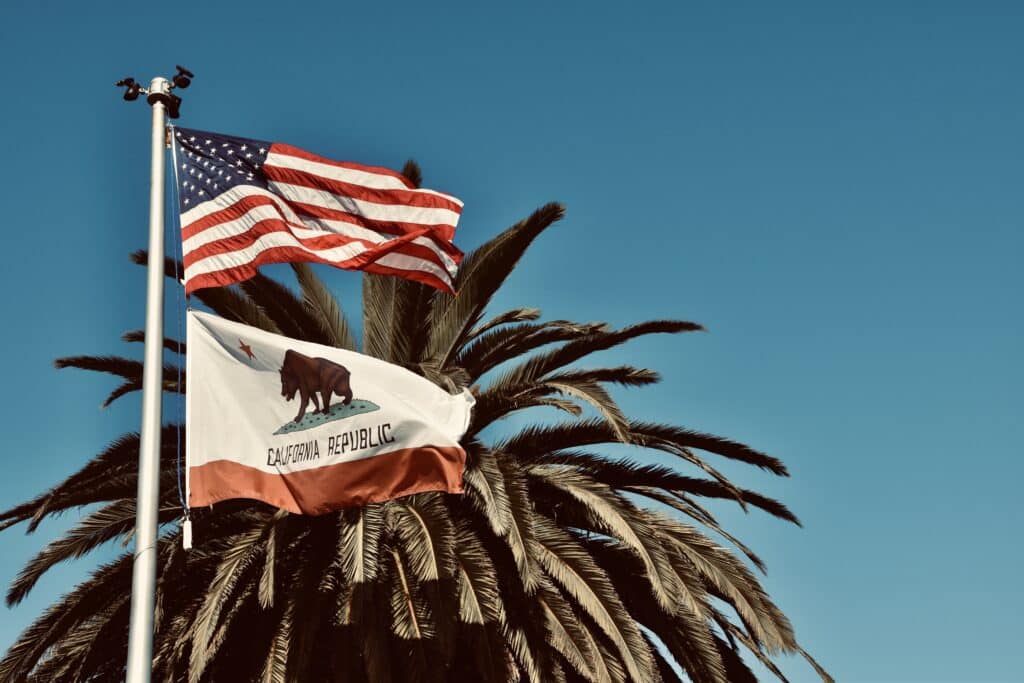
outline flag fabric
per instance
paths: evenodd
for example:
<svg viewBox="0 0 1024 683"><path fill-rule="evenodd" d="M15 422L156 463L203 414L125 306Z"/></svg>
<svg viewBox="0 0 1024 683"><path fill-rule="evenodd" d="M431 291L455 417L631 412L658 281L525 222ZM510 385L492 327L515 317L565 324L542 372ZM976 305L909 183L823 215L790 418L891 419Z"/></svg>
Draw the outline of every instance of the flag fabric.
<svg viewBox="0 0 1024 683"><path fill-rule="evenodd" d="M474 399L468 391L453 395L406 369L357 353L288 338L191 310L187 315L186 478L187 496L191 507L207 506L226 499L243 498L259 500L294 513L313 515L427 491L462 492L465 452L458 442L468 427Z"/></svg>
<svg viewBox="0 0 1024 683"><path fill-rule="evenodd" d="M225 286L252 278L261 264L288 262L315 262L414 280L451 293L462 254L452 243L463 204L459 199L433 190L415 188L403 175L387 169L325 159L292 146L182 128L174 128L174 158L182 234L186 293L205 287Z"/></svg>

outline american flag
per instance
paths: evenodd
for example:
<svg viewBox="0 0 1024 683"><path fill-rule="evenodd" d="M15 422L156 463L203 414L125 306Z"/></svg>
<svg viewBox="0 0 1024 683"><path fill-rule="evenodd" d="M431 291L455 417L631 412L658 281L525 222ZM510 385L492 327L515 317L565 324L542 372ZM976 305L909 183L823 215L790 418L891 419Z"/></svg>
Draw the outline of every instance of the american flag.
<svg viewBox="0 0 1024 683"><path fill-rule="evenodd" d="M175 168L180 208L186 292L237 283L255 276L259 265L286 262L315 262L414 280L450 292L462 254L452 242L463 204L460 200L440 192L415 188L403 175L387 169L325 159L292 146L181 128L174 128Z"/></svg>

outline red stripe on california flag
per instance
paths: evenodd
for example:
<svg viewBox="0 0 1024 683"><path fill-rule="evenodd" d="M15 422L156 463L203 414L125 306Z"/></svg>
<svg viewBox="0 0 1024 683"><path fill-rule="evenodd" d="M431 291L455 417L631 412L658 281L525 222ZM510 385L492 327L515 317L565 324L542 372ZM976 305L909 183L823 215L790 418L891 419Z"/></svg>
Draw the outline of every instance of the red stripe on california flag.
<svg viewBox="0 0 1024 683"><path fill-rule="evenodd" d="M310 171L274 166L269 162L263 166L264 173L270 180L320 189L336 194L380 204L439 209L444 209L457 213L461 212L462 206L442 195L414 190L398 190L374 188L322 176Z"/></svg>
<svg viewBox="0 0 1024 683"><path fill-rule="evenodd" d="M385 176L390 176L409 189L415 189L413 184L401 174L387 168L363 165L351 162L340 162L324 158L301 149L287 144L274 142L271 146L269 152L297 157L306 160L333 166L372 173Z"/></svg>
<svg viewBox="0 0 1024 683"><path fill-rule="evenodd" d="M322 258L311 252L298 247L272 247L259 252L253 260L243 264L221 268L210 272L198 274L187 278L185 290L187 295L201 288L228 286L254 277L258 272L258 266L275 263L298 262L310 262L327 264L342 268L365 270L397 276L419 282L449 293L454 293L453 280L440 278L432 273L422 270L392 268L372 263L382 255L365 252L357 257L340 262Z"/></svg>
<svg viewBox="0 0 1024 683"><path fill-rule="evenodd" d="M186 268L203 259L220 254L228 254L251 247L261 237L276 232L290 235L303 247L316 251L342 247L353 243L362 245L369 251L379 254L395 251L433 263L447 272L447 267L438 254L426 246L399 239L380 242L374 242L356 237L327 232L319 232L315 237L299 237L292 231L289 223L276 218L269 218L257 222L250 228L244 232L212 241L184 253L183 260ZM415 239L416 235L411 234L405 239Z"/></svg>
<svg viewBox="0 0 1024 683"><path fill-rule="evenodd" d="M190 503L191 507L204 507L227 499L244 498L259 500L296 514L320 515L341 508L362 506L420 492L436 491L463 493L462 475L466 456L462 448L425 446L386 453L362 459L287 473L270 473L229 460L217 460L189 469Z"/></svg>

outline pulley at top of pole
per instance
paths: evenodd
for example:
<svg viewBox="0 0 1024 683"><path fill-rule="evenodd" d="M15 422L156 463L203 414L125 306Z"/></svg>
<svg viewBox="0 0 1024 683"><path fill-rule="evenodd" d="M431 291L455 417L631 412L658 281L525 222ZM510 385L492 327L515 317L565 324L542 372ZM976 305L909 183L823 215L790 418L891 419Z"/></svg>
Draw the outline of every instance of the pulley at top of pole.
<svg viewBox="0 0 1024 683"><path fill-rule="evenodd" d="M115 83L115 87L125 87L123 99L127 101L134 101L142 94L147 94L147 102L151 105L160 101L166 108L169 117L176 120L180 115L181 98L170 91L177 89L187 89L195 75L181 65L176 65L177 73L168 81L162 78L154 78L149 88L145 88L131 77L124 78Z"/></svg>

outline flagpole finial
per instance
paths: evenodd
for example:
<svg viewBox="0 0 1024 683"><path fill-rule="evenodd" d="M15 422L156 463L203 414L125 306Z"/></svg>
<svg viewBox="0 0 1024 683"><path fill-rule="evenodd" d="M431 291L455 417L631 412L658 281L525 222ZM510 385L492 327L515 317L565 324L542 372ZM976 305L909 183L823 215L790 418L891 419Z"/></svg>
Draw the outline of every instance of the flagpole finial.
<svg viewBox="0 0 1024 683"><path fill-rule="evenodd" d="M189 87L194 76L192 72L180 65L176 65L177 73L169 80L162 77L156 77L151 82L149 88L145 88L132 77L126 77L116 82L114 86L126 88L122 98L127 101L134 101L142 94L147 94L147 101L151 106L158 101L165 106L169 117L176 120L180 115L181 98L171 91L178 89L184 89Z"/></svg>

